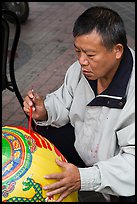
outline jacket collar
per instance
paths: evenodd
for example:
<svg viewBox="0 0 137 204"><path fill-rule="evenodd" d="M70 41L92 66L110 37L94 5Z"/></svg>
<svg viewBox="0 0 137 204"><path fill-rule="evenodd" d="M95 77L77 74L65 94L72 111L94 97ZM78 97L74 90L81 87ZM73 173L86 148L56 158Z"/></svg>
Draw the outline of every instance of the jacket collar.
<svg viewBox="0 0 137 204"><path fill-rule="evenodd" d="M99 95L97 95L88 105L92 106L96 105L101 106L105 106L113 108L123 108L123 107L126 102L126 92L129 79L132 71L133 65L133 58L130 49L127 47L126 47L123 54L123 57L120 64L118 69L112 81L106 90L104 91ZM97 80L92 81L92 80L88 81L96 96L97 91Z"/></svg>

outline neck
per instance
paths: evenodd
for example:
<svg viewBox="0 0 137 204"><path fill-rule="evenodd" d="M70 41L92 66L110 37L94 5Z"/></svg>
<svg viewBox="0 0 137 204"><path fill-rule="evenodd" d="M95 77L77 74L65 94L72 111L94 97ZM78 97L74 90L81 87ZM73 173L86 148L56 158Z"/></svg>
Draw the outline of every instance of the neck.
<svg viewBox="0 0 137 204"><path fill-rule="evenodd" d="M98 94L102 93L106 88L107 90L107 88L113 79L114 76L119 66L120 62L120 60L115 67L116 68L110 69L112 70L108 72L105 77L99 78L97 81L97 92Z"/></svg>
<svg viewBox="0 0 137 204"><path fill-rule="evenodd" d="M107 88L111 82L112 81L107 81L98 79L97 84L97 92L98 94L102 93L106 88L107 90Z"/></svg>

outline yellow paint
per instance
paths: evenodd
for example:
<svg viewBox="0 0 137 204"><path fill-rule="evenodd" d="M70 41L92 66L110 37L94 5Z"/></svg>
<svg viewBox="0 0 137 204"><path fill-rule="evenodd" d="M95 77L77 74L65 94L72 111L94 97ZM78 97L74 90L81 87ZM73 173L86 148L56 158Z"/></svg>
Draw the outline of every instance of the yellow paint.
<svg viewBox="0 0 137 204"><path fill-rule="evenodd" d="M48 180L43 177L47 174L48 174L60 172L63 170L56 164L55 159L56 158L62 159L56 153L54 149L54 146L48 141L49 142L51 147L52 147L52 151L51 151L48 149L42 147L42 148L37 147L36 151L33 153L32 154L32 162L31 166L27 172L18 180L16 180L16 183L15 188L13 192L9 194L9 196L5 198L3 197L2 196L2 201L6 200L12 197L21 197L30 198L30 199L34 196L36 192L35 192L34 188L28 189L30 190L24 191L22 190L23 186L22 182L28 177L32 176L30 177L36 182L34 183L39 183L42 187L42 196L45 198L47 197L46 194L46 192L43 188L46 185L55 182L55 180ZM63 202L78 202L78 193L76 192L74 192L64 199ZM17 127L15 127L5 126L12 129L15 129L23 133L24 134L29 134L25 132ZM55 195L54 197L55 201L59 196L60 195ZM37 202L42 202L38 200ZM51 201L50 201L48 202L53 202Z"/></svg>

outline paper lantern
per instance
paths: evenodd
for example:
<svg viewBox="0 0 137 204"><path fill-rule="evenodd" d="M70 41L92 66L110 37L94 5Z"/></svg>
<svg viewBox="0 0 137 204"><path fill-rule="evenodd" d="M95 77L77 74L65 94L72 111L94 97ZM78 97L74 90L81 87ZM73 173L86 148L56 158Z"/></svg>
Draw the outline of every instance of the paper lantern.
<svg viewBox="0 0 137 204"><path fill-rule="evenodd" d="M46 192L42 187L46 185L55 182L55 180L49 179L45 179L44 175L52 173L61 172L62 168L57 165L54 158L58 158L63 161L68 162L65 158L56 147L45 138L35 132L31 130L30 135L28 130L22 127L8 126L4 126L6 127L2 127L2 202L53 202L60 196L58 195L46 197ZM66 197L62 202L78 202L78 192L74 192Z"/></svg>

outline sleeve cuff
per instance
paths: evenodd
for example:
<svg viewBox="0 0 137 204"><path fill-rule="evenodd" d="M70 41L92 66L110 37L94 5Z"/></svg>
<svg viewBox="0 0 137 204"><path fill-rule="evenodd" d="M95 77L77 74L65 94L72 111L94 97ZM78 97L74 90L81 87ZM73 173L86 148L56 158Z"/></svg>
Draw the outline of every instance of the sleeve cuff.
<svg viewBox="0 0 137 204"><path fill-rule="evenodd" d="M94 191L100 186L101 180L100 174L99 170L97 166L92 166L94 167L84 168L79 168L80 175L81 181L81 187L80 191L91 191L95 190Z"/></svg>
<svg viewBox="0 0 137 204"><path fill-rule="evenodd" d="M33 119L36 125L43 126L49 126L50 125L48 121L38 121L34 119Z"/></svg>

